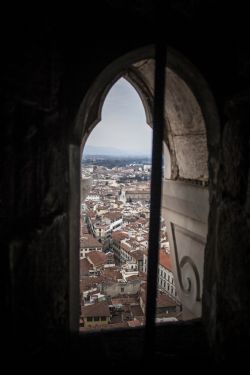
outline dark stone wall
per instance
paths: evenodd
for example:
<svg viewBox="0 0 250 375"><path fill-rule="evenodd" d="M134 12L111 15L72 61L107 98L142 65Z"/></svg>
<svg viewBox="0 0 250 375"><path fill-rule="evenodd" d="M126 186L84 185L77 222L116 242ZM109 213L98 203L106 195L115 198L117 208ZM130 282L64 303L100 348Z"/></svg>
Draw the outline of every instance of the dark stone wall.
<svg viewBox="0 0 250 375"><path fill-rule="evenodd" d="M170 1L168 10L160 13L156 22L154 5L160 3L149 1L114 1L92 2L81 10L73 7L65 9L39 9L33 12L5 12L1 26L2 67L0 73L1 122L0 135L0 206L2 301L5 337L10 339L10 351L16 346L31 354L41 351L49 344L62 345L67 341L69 330L69 268L68 225L69 179L68 144L74 141L72 131L77 112L84 95L99 73L110 63L120 56L136 48L153 43L156 36L163 38L174 48L181 52L196 66L207 81L215 98L221 121L220 140L209 148L210 192L210 205L209 230L205 261L203 319L213 349L218 359L227 358L235 341L240 349L246 349L249 336L248 318L250 314L249 283L249 201L249 77L250 63L245 4L235 3L233 7L226 2L206 1Z"/></svg>
<svg viewBox="0 0 250 375"><path fill-rule="evenodd" d="M121 19L121 9L109 8L108 4L94 4L83 9L61 9L60 15L50 11L13 13L6 10L4 22L1 26L2 43L2 67L0 75L1 119L0 140L1 144L0 221L2 258L1 265L2 287L2 308L3 318L6 323L3 328L10 353L14 350L35 355L45 351L52 346L60 348L67 347L69 332L69 144L80 141L73 138L73 128L77 112L87 90L105 66L121 55L143 44L142 40L117 41L113 34L113 39L107 38L110 30L105 24L117 28ZM102 37L91 40L93 32L85 20L93 17L93 27L99 27ZM137 23L137 15L131 12L131 23ZM102 22L98 21L98 12L103 16ZM123 27L126 16L126 11L123 15ZM146 39L146 44L151 43Z"/></svg>
<svg viewBox="0 0 250 375"><path fill-rule="evenodd" d="M53 331L67 327L68 295L68 245L67 240L68 226L67 222L68 198L68 137L56 97L58 80L57 79L58 71L51 61L51 54L39 45L31 51L20 50L17 54L10 56L4 71L1 92L1 242L4 255L3 272L7 276L5 280L6 296L6 320L10 319L10 324L4 327L8 330L13 330L14 335L23 342L26 337L27 344L32 346L36 341L33 337L44 338L53 337Z"/></svg>
<svg viewBox="0 0 250 375"><path fill-rule="evenodd" d="M220 148L220 156L218 162L218 181L210 196L210 209L208 238L205 261L206 262L203 304L205 321L216 358L236 360L246 358L249 351L249 344L250 330L248 322L250 303L249 296L250 276L249 272L250 260L249 246L250 242L249 197L249 124L250 118L249 103L250 97L248 93L233 97L225 103L225 122L223 127Z"/></svg>

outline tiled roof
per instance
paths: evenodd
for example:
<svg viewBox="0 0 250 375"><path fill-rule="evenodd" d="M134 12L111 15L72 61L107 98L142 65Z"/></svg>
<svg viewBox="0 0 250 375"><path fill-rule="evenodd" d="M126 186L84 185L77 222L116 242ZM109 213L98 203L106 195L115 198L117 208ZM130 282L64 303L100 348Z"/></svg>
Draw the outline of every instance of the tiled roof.
<svg viewBox="0 0 250 375"><path fill-rule="evenodd" d="M80 290L83 291L89 290L91 288L96 286L97 285L101 284L104 280L105 279L101 276L94 277L92 276L84 276L80 281Z"/></svg>
<svg viewBox="0 0 250 375"><path fill-rule="evenodd" d="M158 294L157 297L157 307L169 307L176 306L176 302L173 301L170 297L165 294Z"/></svg>
<svg viewBox="0 0 250 375"><path fill-rule="evenodd" d="M93 265L86 259L88 258L83 258L85 259L80 259L80 273L88 272L89 270L93 269Z"/></svg>
<svg viewBox="0 0 250 375"><path fill-rule="evenodd" d="M110 219L111 220L117 220L121 218L122 218L122 213L120 212L115 211L117 212L109 212L104 214L103 217L106 218Z"/></svg>
<svg viewBox="0 0 250 375"><path fill-rule="evenodd" d="M144 253L140 250L136 250L130 253L130 254L134 259L139 260L143 260L143 255Z"/></svg>
<svg viewBox="0 0 250 375"><path fill-rule="evenodd" d="M131 312L134 317L137 316L142 316L144 315L140 305L138 304L136 305L131 305Z"/></svg>
<svg viewBox="0 0 250 375"><path fill-rule="evenodd" d="M107 302L99 302L91 305L85 306L82 307L82 316L84 317L103 316L109 317L111 315L109 310L109 306Z"/></svg>
<svg viewBox="0 0 250 375"><path fill-rule="evenodd" d="M80 239L80 247L83 248L102 248L102 244L97 241L93 236L92 234L84 234Z"/></svg>
<svg viewBox="0 0 250 375"><path fill-rule="evenodd" d="M116 281L118 279L122 279L122 275L119 269L107 269L107 268L102 271L102 276L106 279L104 280L109 280Z"/></svg>
<svg viewBox="0 0 250 375"><path fill-rule="evenodd" d="M114 231L116 232L112 232L112 239L116 241L120 241L126 238L128 238L128 234L122 231Z"/></svg>
<svg viewBox="0 0 250 375"><path fill-rule="evenodd" d="M136 280L140 281L144 281L144 277L143 277L139 275L126 275L126 280L131 282L132 281L136 281Z"/></svg>
<svg viewBox="0 0 250 375"><path fill-rule="evenodd" d="M158 308L163 307L169 307L176 306L176 302L167 295L162 293L158 292L157 297L157 306ZM141 285L139 293L140 296L144 302L146 301L147 293L147 288L146 284L142 285Z"/></svg>
<svg viewBox="0 0 250 375"><path fill-rule="evenodd" d="M126 252L130 252L131 251L131 247L129 245L125 243L121 243L121 245L120 245L122 249L126 251Z"/></svg>
<svg viewBox="0 0 250 375"><path fill-rule="evenodd" d="M159 263L160 265L172 272L172 268L171 263L170 255L165 252L167 251L161 250L160 249Z"/></svg>
<svg viewBox="0 0 250 375"><path fill-rule="evenodd" d="M87 258L90 262L92 264L95 266L100 266L104 264L105 264L106 260L106 254L102 252L98 251L90 251L86 256Z"/></svg>

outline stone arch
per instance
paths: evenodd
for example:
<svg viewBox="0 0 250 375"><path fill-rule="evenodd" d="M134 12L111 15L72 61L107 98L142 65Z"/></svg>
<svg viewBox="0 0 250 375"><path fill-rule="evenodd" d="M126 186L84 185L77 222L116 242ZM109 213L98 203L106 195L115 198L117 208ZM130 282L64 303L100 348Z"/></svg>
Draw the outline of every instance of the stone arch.
<svg viewBox="0 0 250 375"><path fill-rule="evenodd" d="M165 141L170 153L170 157L172 165L171 179L184 179L202 181L208 181L208 173L204 156L207 158L207 147L214 147L219 141L219 125L217 112L213 97L204 79L194 66L184 57L169 47L167 61L167 79L166 88L167 96L165 113L166 123ZM141 98L145 111L147 124L152 125L153 92L154 50L153 45L132 52L118 59L103 70L88 91L80 107L73 133L73 138L77 144L81 143L81 149L93 128L101 121L101 113L104 101L110 89L118 79L122 77L129 81ZM184 150L189 149L189 165L185 164ZM198 150L194 147L202 144L203 150ZM190 166L192 171L197 173L191 173ZM184 149L180 150L182 145Z"/></svg>
<svg viewBox="0 0 250 375"><path fill-rule="evenodd" d="M165 121L164 137L165 143L165 155L167 167L163 189L163 214L167 222L173 268L178 293L187 312L188 317L201 315L201 307L204 253L207 231L209 206L208 199L208 179L217 177L207 171L213 171L213 160L208 160L209 149L219 144L219 122L216 108L213 97L204 79L194 66L180 54L168 47L167 65ZM101 119L102 106L109 90L118 79L123 77L131 83L139 94L145 109L147 123L152 127L152 116L154 81L154 50L153 45L139 49L121 57L105 68L89 89L81 104L73 131L73 139L75 144L70 146L70 177L74 179L80 174L75 172L76 162L80 163L80 154L91 131ZM70 250L72 254L77 240L71 237L75 234L70 223ZM74 221L73 216L76 212L76 202L70 208L70 222ZM70 196L72 201L74 192L79 196L79 191L74 190L73 182L70 182Z"/></svg>

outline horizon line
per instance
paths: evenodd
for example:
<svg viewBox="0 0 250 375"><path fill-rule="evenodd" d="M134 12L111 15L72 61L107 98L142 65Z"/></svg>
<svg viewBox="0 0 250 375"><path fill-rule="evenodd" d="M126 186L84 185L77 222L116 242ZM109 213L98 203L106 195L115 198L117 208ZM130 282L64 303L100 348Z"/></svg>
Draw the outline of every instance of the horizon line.
<svg viewBox="0 0 250 375"><path fill-rule="evenodd" d="M141 154L123 154L119 155L111 154L84 154L86 155L82 155L82 157L91 156L92 158L92 156L96 157L98 156L105 157L109 156L110 158L110 156L115 157L138 157L142 158L143 157L152 159L151 155Z"/></svg>

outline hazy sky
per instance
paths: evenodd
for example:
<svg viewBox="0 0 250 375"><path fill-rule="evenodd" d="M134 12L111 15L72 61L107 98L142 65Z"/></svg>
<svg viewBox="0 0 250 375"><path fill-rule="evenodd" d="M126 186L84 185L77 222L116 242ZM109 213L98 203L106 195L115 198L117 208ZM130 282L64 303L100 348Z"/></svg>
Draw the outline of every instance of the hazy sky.
<svg viewBox="0 0 250 375"><path fill-rule="evenodd" d="M91 146L110 147L114 147L122 151L126 151L132 154L139 154L151 156L152 129L146 124L145 112L143 105L139 96L136 91L126 80L122 78L114 84L106 97L102 110L102 121L97 125L88 138L86 145Z"/></svg>

